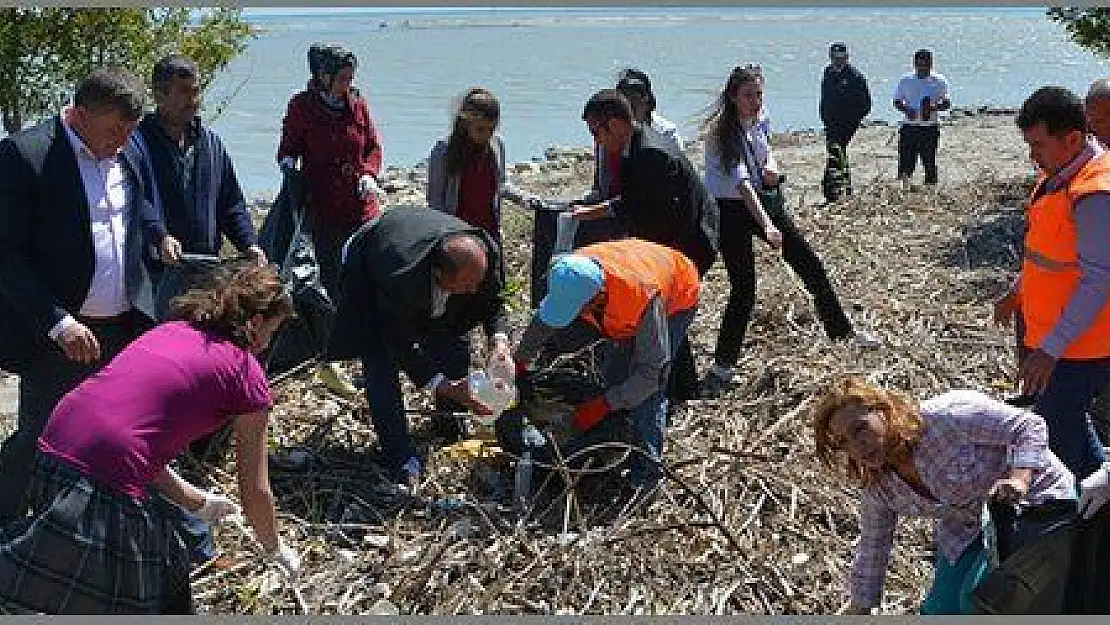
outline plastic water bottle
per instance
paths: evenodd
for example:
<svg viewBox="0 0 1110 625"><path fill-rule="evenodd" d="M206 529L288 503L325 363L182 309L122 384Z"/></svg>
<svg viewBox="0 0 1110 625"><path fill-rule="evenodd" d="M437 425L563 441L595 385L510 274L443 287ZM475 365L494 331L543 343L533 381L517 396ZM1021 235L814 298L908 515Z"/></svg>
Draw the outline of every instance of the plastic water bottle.
<svg viewBox="0 0 1110 625"><path fill-rule="evenodd" d="M522 451L521 456L517 463L514 478L514 504L518 514L522 514L527 510L531 496L531 482L534 463L533 456L535 450L542 447L546 444L546 440L541 432L525 418L523 423L522 436Z"/></svg>
<svg viewBox="0 0 1110 625"><path fill-rule="evenodd" d="M484 372L472 372L468 377L468 385L471 395L491 408L493 414L487 415L474 415L481 425L490 425L507 409L516 401L516 391L515 386L508 382L499 378L493 380Z"/></svg>

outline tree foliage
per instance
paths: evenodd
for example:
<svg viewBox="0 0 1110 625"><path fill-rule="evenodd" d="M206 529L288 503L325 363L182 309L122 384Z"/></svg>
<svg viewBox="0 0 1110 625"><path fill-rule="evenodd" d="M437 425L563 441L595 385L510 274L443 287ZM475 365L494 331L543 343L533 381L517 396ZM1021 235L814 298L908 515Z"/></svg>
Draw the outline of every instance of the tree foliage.
<svg viewBox="0 0 1110 625"><path fill-rule="evenodd" d="M1072 39L1078 44L1103 57L1110 57L1110 8L1078 7L1054 7L1047 10L1050 19L1064 25Z"/></svg>
<svg viewBox="0 0 1110 625"><path fill-rule="evenodd" d="M95 68L107 64L120 64L146 79L156 59L166 54L178 52L193 58L199 64L201 85L206 87L218 71L244 51L252 32L237 9L215 9L197 13L186 7L163 8L0 8L0 115L6 132L13 132L29 122L60 109L70 98L74 85Z"/></svg>

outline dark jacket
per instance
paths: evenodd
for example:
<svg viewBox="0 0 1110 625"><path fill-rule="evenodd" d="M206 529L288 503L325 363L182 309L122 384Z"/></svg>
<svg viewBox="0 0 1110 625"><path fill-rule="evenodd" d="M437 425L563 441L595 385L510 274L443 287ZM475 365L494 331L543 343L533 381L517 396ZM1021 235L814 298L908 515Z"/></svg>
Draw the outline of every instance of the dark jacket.
<svg viewBox="0 0 1110 625"><path fill-rule="evenodd" d="M376 220L366 223L352 236L341 272L342 283L335 326L329 339L328 359L360 358L366 350L382 345L392 351L402 370L420 387L438 371L428 355L414 345L435 331L454 336L463 335L480 324L488 336L508 330L503 295L504 273L498 247L490 235L451 215L423 207L393 207ZM447 299L446 313L435 320L431 317L433 276L432 253L436 245L449 234L470 232L480 237L486 246L488 265L485 278L477 293L452 295Z"/></svg>
<svg viewBox="0 0 1110 625"><path fill-rule="evenodd" d="M719 214L717 204L692 165L671 139L648 127L637 125L633 132L628 155L621 160L621 197L613 203L613 209L631 236L662 244L681 251L693 261L702 275L713 265L719 246Z"/></svg>
<svg viewBox="0 0 1110 625"><path fill-rule="evenodd" d="M128 150L147 151L152 168L142 170L148 200L163 219L144 224L147 239L156 246L168 232L180 242L184 252L213 255L218 254L225 234L240 253L258 241L232 162L218 135L196 119L189 129L194 145L194 157L191 170L186 177L191 181L188 189L178 162L177 150L159 123L155 113L150 113L143 120L129 143Z"/></svg>
<svg viewBox="0 0 1110 625"><path fill-rule="evenodd" d="M6 367L17 371L37 349L59 349L47 334L65 315L77 313L87 296L95 264L88 203L75 156L59 116L0 141L0 321L0 361ZM140 225L149 211L134 155L123 152L124 171L133 189L125 250L125 284L127 296L133 307L153 319L152 291L149 276L142 261L143 242Z"/></svg>
<svg viewBox="0 0 1110 625"><path fill-rule="evenodd" d="M870 113L872 101L866 79L860 71L849 63L842 71L836 73L831 64L825 68L821 84L820 117L825 126L841 124L858 125L862 119Z"/></svg>

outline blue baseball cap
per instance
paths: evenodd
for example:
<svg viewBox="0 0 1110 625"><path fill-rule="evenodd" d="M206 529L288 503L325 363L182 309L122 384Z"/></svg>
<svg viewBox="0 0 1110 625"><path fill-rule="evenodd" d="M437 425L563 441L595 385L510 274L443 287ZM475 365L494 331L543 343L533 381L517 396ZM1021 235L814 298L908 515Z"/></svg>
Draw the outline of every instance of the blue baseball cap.
<svg viewBox="0 0 1110 625"><path fill-rule="evenodd" d="M602 290L604 283L604 274L599 264L593 259L581 255L568 254L558 257L553 263L548 274L548 292L541 302L537 314L540 321L549 327L562 328L571 324L585 305L598 293Z"/></svg>

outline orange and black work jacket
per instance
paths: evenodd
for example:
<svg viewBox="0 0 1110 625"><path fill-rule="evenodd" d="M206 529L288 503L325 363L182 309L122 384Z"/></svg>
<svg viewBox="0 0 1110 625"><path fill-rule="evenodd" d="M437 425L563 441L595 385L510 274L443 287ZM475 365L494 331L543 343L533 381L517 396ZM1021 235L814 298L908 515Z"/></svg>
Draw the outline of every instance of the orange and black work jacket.
<svg viewBox="0 0 1110 625"><path fill-rule="evenodd" d="M606 390L605 397L611 410L627 409L640 405L657 391L666 379L672 351L672 343L684 337L670 337L668 319L681 314L693 314L698 300L700 285L697 268L685 255L669 247L637 239L624 239L590 245L575 250L573 254L593 258L602 268L605 282L602 292L583 308L578 317L594 327L605 337L625 344L629 355L628 378ZM535 316L522 337L514 357L529 363L553 331Z"/></svg>
<svg viewBox="0 0 1110 625"><path fill-rule="evenodd" d="M669 247L639 239L624 239L585 246L575 251L576 255L588 257L598 262L604 273L605 285L603 291L582 311L581 316L608 338L619 340L632 338L637 332L651 300L658 296L668 317L696 307L700 286L697 269L685 255Z"/></svg>
<svg viewBox="0 0 1110 625"><path fill-rule="evenodd" d="M1055 357L1076 360L1089 360L1110 357L1110 305L1103 297L1096 314L1093 309L1088 315L1068 309L1080 291L1081 280L1085 278L1079 262L1079 229L1076 219L1076 205L1093 194L1110 194L1110 153L1095 150L1069 180L1054 189L1044 188L1052 181L1042 178L1034 192L1028 211L1028 226L1019 289L1020 305L1026 326L1025 343L1027 347L1042 349ZM1062 331L1058 327L1064 317L1090 318L1093 314L1092 321L1070 331ZM1104 210L1106 203L1101 201L1097 206L1082 210ZM1102 223L1107 223L1106 216L1099 216ZM1097 234L1084 232L1085 237Z"/></svg>

